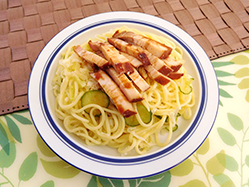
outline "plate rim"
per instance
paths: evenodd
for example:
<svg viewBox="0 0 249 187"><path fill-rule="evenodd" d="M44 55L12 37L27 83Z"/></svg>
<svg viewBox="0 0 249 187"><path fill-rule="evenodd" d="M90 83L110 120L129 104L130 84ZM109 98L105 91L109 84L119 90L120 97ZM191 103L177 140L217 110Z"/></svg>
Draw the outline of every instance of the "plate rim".
<svg viewBox="0 0 249 187"><path fill-rule="evenodd" d="M123 12L115 12L103 13L88 17L78 21L75 23L73 24L76 24L80 22L86 22L92 20L96 18L102 18L100 22L101 25L106 16L108 17L109 15L109 19L120 19L117 17L124 17L124 19L131 19L130 15L138 15L142 16L149 17L152 19L160 20L161 21L166 22L169 24L173 24L167 21L157 17L152 16L147 14L134 12L125 12L121 11ZM31 108L29 108L30 110L31 117L38 132L47 145L60 157L64 160L68 162L70 164L78 168L77 166L76 166L69 161L60 156L61 155L56 153L58 152L56 151L52 148L51 147L39 132L39 128L35 122L35 119L33 119ZM213 126L217 114L218 108L218 104L216 108L216 111L212 124L210 127L209 131L206 135L206 136L201 143L197 146L195 150L193 151L183 160L181 162L188 158L204 141L210 132ZM50 41L43 49L36 60L39 61L40 56L45 48L51 44L53 44L53 39L57 37L60 33L63 33L63 30L72 28L72 24L61 31L52 39ZM138 178L145 177L157 174L159 174L154 172L154 174L151 174L146 176L132 177L133 178ZM29 91L30 91L31 78L29 81L29 87L28 85ZM167 168L159 172L160 173L164 171L168 170L171 168ZM30 102L30 92L28 92L29 104ZM98 175L101 176L112 178L112 176L104 176L104 174L102 175ZM139 17L140 22L146 23L145 22L145 21L140 19ZM93 23L89 23L89 25L93 25L95 26L97 25ZM33 67L32 69L30 78L31 76L32 78L33 71ZM118 22L125 21L123 20L115 20ZM114 177L120 179L120 178L121 177L123 180L123 177L120 176L120 177ZM79 168L80 169L84 171L85 171L84 168ZM85 172L91 173L89 170ZM66 38L71 37L73 36L67 36ZM210 61L209 59L206 55L206 59L207 57L209 62ZM118 159L118 162L123 160ZM92 173L92 174L96 175L96 173ZM203 52L203 49L199 46L202 50ZM45 83L47 81L44 81L44 85ZM36 66L36 63L33 65ZM218 96L217 98L219 98L219 93ZM128 179L131 179L129 176ZM185 34L188 34L185 32L184 30ZM148 20L147 23L145 24L148 24ZM179 163L175 164L178 165ZM191 137L190 135L189 139ZM165 155L162 156L165 157ZM137 160L136 157L135 160ZM130 21L133 22L135 21ZM74 33L76 32L75 30ZM208 77L203 77L206 78ZM44 86L43 84L42 87Z"/></svg>

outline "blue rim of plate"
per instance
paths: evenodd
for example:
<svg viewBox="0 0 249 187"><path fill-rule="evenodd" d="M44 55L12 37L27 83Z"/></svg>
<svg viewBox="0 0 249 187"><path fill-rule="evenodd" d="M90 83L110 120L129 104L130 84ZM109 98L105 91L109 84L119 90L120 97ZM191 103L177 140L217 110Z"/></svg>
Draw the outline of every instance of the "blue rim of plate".
<svg viewBox="0 0 249 187"><path fill-rule="evenodd" d="M185 42L172 32L158 25L152 24L148 22L137 20L131 20L123 19L115 20L108 20L96 23L83 27L72 33L57 45L51 53L45 64L40 81L40 89L39 96L41 104L43 114L47 122L51 129L54 133L64 144L77 153L87 158L98 162L107 164L112 165L127 165L140 164L152 161L153 160L158 159L167 155L174 151L183 145L191 136L199 125L201 121L202 117L204 113L207 99L207 82L201 63L196 55L189 46ZM194 62L197 69L200 77L201 87L201 100L199 109L195 118L185 134L182 136L177 141L158 152L150 154L140 157L133 157L125 159L123 156L122 159L109 157L96 154L88 151L82 147L78 146L73 142L60 130L50 114L49 108L47 103L46 92L46 85L48 73L52 63L54 59L58 54L63 47L71 40L75 37L88 30L98 26L109 24L113 24L114 23L127 23L138 24L150 27L159 30L175 40L188 52Z"/></svg>

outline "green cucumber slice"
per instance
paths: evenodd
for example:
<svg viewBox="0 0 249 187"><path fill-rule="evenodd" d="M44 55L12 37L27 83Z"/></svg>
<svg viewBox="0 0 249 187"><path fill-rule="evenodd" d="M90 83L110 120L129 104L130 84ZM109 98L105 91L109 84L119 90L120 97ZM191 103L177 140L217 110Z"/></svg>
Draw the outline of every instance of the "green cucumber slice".
<svg viewBox="0 0 249 187"><path fill-rule="evenodd" d="M174 132L178 129L178 125L176 123L175 125L172 129L173 133ZM167 125L166 127L167 131L169 131L169 127Z"/></svg>
<svg viewBox="0 0 249 187"><path fill-rule="evenodd" d="M137 110L140 117L143 122L147 124L152 120L152 112L147 110L147 109L144 105L140 104L137 104ZM139 125L139 124L138 120L137 120L135 115L133 115L129 117L125 117L125 120L126 124L132 127Z"/></svg>
<svg viewBox="0 0 249 187"><path fill-rule="evenodd" d="M186 84L179 86L178 85L179 90L182 94L187 95L191 93L192 93L193 89L191 85L191 84L194 79L195 78L186 78L186 81L184 83Z"/></svg>
<svg viewBox="0 0 249 187"><path fill-rule="evenodd" d="M109 106L110 102L110 100L107 94L104 92L100 90L91 90L86 92L85 92L81 99L81 101L82 107L83 107L89 104L96 104L102 107L108 108L107 107ZM95 110L94 112L94 116L96 116L100 115L100 111L99 110ZM90 112L91 108L87 108L85 111L88 113Z"/></svg>
<svg viewBox="0 0 249 187"><path fill-rule="evenodd" d="M185 95L187 95L191 93L193 89L192 86L188 86L188 87L184 89L186 90L181 90L183 89L179 86L179 91Z"/></svg>
<svg viewBox="0 0 249 187"><path fill-rule="evenodd" d="M178 124L175 124L175 125L172 129L173 132L177 130L178 128ZM182 115L179 113L177 113L176 119L176 123L178 118L179 117ZM166 123L168 124L169 122L169 118L167 115L165 122ZM158 119L162 119L162 117L163 116L155 115ZM167 126L166 127L166 128L169 132L169 127Z"/></svg>

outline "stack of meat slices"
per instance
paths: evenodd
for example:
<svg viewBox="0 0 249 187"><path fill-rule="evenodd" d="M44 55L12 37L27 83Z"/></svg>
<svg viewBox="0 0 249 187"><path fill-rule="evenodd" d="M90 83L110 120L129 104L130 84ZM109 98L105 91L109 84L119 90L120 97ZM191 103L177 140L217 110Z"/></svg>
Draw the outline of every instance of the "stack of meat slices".
<svg viewBox="0 0 249 187"><path fill-rule="evenodd" d="M148 83L144 79L147 75L159 83L165 85L172 79L178 79L184 74L178 71L182 65L182 64L169 56L172 52L172 48L150 38L135 33L130 31L121 31L123 32L116 31L112 37L105 42L92 42L91 39L88 43L93 52L87 51L79 46L75 46L74 50L78 55L80 57L86 61L94 64L98 67L96 71L89 74L97 81L112 100L119 111L124 117L128 117L137 113L131 103L143 100L141 93L149 89L150 87ZM141 66L145 73L137 71Z"/></svg>

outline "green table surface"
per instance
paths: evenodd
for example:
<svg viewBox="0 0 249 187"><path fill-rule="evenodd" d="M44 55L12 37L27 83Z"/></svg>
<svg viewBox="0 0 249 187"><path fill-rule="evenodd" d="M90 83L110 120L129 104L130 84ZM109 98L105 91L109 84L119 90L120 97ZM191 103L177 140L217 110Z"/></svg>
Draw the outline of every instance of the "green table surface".
<svg viewBox="0 0 249 187"><path fill-rule="evenodd" d="M113 187L124 187L171 186L193 187L226 186L249 186L249 80L249 50L223 57L212 61L217 77L219 83L220 99L218 114L212 130L208 137L201 147L186 160L174 168L163 173L147 178L127 180L117 180L98 177L89 174L79 170L68 164L53 153L42 140L38 134L33 124L28 110L21 111L1 116L0 117L0 186L3 187L32 187L36 186L49 187L68 187L92 187L96 186Z"/></svg>

